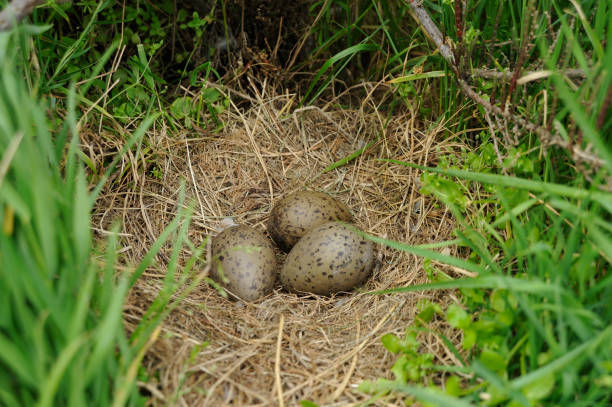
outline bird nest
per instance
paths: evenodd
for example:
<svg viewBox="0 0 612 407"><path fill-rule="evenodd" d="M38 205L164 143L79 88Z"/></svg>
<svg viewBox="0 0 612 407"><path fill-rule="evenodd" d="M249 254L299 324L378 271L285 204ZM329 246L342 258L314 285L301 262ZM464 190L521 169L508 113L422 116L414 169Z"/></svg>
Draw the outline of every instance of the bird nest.
<svg viewBox="0 0 612 407"><path fill-rule="evenodd" d="M359 227L370 234L416 245L450 239L455 220L433 199L420 194L420 172L383 159L389 158L425 165L434 165L441 154L451 154L459 148L442 139L444 125L420 122L411 110L390 114L380 111L369 98L356 108L296 108L294 94L248 100L249 108L238 108L234 103L248 97L230 94L232 103L220 117L225 127L216 133L155 127L146 134L146 147L124 158L122 174L107 184L93 215L94 228L102 237L114 221L121 221L121 255L125 264L137 264L178 211L181 184L195 208L188 235L196 245L217 232L221 221L227 217L263 231L272 206L285 195L303 189L325 191L349 206ZM295 405L303 399L325 406L362 404L372 397L355 389L364 380L393 377L390 370L397 356L385 350L379 338L386 333L403 334L418 312L423 299L440 304L443 310L454 299L452 291L431 291L372 295L374 291L428 282L421 258L379 245L375 270L363 288L329 297L288 293L278 283L273 293L251 304L224 298L216 289L203 281L162 322L160 335L151 342L143 361L149 377L139 383L142 392L150 395L152 406ZM169 256L169 250L158 255L156 267L146 271L132 289L124 308L124 326L131 333L162 287L164 262ZM439 364L456 364L456 357L436 333L442 333L455 344L460 343L460 334L435 317L419 335L422 352L432 353ZM399 395L390 395L371 402L375 405L404 405ZM324 171L328 166L362 149L362 153L335 169ZM424 380L439 382L444 380L439 372ZM452 275L458 272L433 262L435 266ZM448 254L459 254L453 245L445 249ZM108 150L109 146L100 145L89 150ZM205 259L195 266L205 272Z"/></svg>

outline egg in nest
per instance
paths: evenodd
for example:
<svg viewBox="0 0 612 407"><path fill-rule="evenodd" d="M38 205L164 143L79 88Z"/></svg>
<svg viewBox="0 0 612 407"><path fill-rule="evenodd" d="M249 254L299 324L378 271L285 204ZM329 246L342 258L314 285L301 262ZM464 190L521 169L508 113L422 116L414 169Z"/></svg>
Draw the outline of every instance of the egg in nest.
<svg viewBox="0 0 612 407"><path fill-rule="evenodd" d="M280 272L281 283L287 290L299 292L308 292L321 295L327 295L338 292L350 290L364 282L372 271L375 259L373 243L356 232L354 226L332 221L318 226L311 230L297 242L288 255Z"/></svg>
<svg viewBox="0 0 612 407"><path fill-rule="evenodd" d="M347 206L326 193L313 191L301 191L289 195L279 201L271 211L267 226L269 234L281 249L287 252L308 232L314 228L326 222L335 221L352 222L352 216Z"/></svg>
<svg viewBox="0 0 612 407"><path fill-rule="evenodd" d="M212 245L213 263L211 269L211 277L218 282L232 294L246 301L252 301L264 296L272 291L277 275L277 262L272 242L261 232L246 225L238 225L227 228L213 238Z"/></svg>

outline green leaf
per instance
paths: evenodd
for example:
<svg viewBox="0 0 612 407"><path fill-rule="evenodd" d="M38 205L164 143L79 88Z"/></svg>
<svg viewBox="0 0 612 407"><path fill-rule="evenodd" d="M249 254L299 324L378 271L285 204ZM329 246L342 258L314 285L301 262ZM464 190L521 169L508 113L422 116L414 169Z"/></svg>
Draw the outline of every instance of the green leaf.
<svg viewBox="0 0 612 407"><path fill-rule="evenodd" d="M445 383L445 391L448 395L457 397L462 394L461 384L461 380L456 376L449 376Z"/></svg>
<svg viewBox="0 0 612 407"><path fill-rule="evenodd" d="M555 378L554 374L550 373L539 378L540 379L535 380L524 387L523 391L528 400L533 401L537 401L545 398L551 394L554 388L555 384Z"/></svg>
<svg viewBox="0 0 612 407"><path fill-rule="evenodd" d="M388 333L389 334L386 334L381 337L381 341L384 347L389 351L395 354L397 354L402 349L399 338L396 335Z"/></svg>
<svg viewBox="0 0 612 407"><path fill-rule="evenodd" d="M431 321L435 315L441 313L441 308L439 304L428 302L421 311L417 314L417 318L421 320L426 323Z"/></svg>
<svg viewBox="0 0 612 407"><path fill-rule="evenodd" d="M464 309L452 303L447 310L447 320L450 325L456 328L463 329L468 328L471 324L471 318Z"/></svg>
<svg viewBox="0 0 612 407"><path fill-rule="evenodd" d="M192 112L192 98L188 96L180 97L174 100L170 108L170 112L175 118L179 120L184 118L190 116Z"/></svg>
<svg viewBox="0 0 612 407"><path fill-rule="evenodd" d="M375 390L376 386L374 382L368 380L364 380L357 386L357 390L364 393L369 394L373 393Z"/></svg>
<svg viewBox="0 0 612 407"><path fill-rule="evenodd" d="M367 43L361 43L346 48L332 56L323 64L314 77L300 104L300 105L304 105L319 81L323 76L335 63L339 63L344 66L356 55L361 52L370 52L378 50L379 46L375 44ZM337 69L335 74L331 74L331 78L324 82L309 100L308 104L312 103L323 91L326 87L330 79L336 76L340 69ZM376 31L370 35L370 37L374 35ZM369 39L367 37L364 42Z"/></svg>
<svg viewBox="0 0 612 407"><path fill-rule="evenodd" d="M68 367L70 362L75 356L81 347L85 345L87 340L86 335L82 335L75 338L63 348L62 352L58 356L54 363L52 368L41 385L41 395L36 407L51 407L60 382Z"/></svg>
<svg viewBox="0 0 612 407"><path fill-rule="evenodd" d="M468 328L464 330L463 335L462 347L466 350L468 350L472 348L476 343L477 337L477 331L474 329Z"/></svg>
<svg viewBox="0 0 612 407"><path fill-rule="evenodd" d="M607 387L612 388L612 375L605 375L595 379L595 383L599 386L603 387Z"/></svg>
<svg viewBox="0 0 612 407"><path fill-rule="evenodd" d="M222 95L220 91L218 89L212 88L207 88L202 91L202 97L204 102L208 104L211 104L216 102L220 99Z"/></svg>
<svg viewBox="0 0 612 407"><path fill-rule="evenodd" d="M481 354L479 359L482 364L490 370L497 372L501 372L505 371L506 367L506 362L504 357L499 354L499 353L489 349L484 349Z"/></svg>
<svg viewBox="0 0 612 407"><path fill-rule="evenodd" d="M408 381L409 375L409 371L411 367L412 367L408 356L404 354L399 357L396 361L391 369L392 372L397 381L404 383Z"/></svg>
<svg viewBox="0 0 612 407"><path fill-rule="evenodd" d="M468 199L465 194L465 188L452 181L439 176L426 173L424 173L422 178L423 186L420 191L422 193L426 195L432 194L443 202L448 205L456 205L464 209L468 203Z"/></svg>

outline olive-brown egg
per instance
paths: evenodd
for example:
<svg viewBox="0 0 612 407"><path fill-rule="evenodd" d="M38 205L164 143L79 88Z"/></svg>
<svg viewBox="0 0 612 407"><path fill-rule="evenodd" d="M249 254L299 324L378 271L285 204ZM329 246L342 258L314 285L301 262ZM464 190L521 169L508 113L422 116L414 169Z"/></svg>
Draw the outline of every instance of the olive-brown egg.
<svg viewBox="0 0 612 407"><path fill-rule="evenodd" d="M300 191L287 196L278 202L271 211L267 226L268 231L273 239L281 249L287 252L295 245L302 236L315 227L329 221L338 221L351 222L352 216L347 206L325 193L313 191Z"/></svg>
<svg viewBox="0 0 612 407"><path fill-rule="evenodd" d="M253 301L271 292L277 276L277 265L275 253L272 243L262 232L245 225L240 225L227 228L213 238L212 249L213 263L211 269L211 277L217 281L231 293L240 298L247 301Z"/></svg>
<svg viewBox="0 0 612 407"><path fill-rule="evenodd" d="M284 287L291 291L308 292L323 295L328 295L336 292L349 290L359 285L365 281L371 272L374 264L374 246L372 242L363 238L353 230L351 226L337 222L328 222L313 229L298 241L288 255L280 272L280 278Z"/></svg>

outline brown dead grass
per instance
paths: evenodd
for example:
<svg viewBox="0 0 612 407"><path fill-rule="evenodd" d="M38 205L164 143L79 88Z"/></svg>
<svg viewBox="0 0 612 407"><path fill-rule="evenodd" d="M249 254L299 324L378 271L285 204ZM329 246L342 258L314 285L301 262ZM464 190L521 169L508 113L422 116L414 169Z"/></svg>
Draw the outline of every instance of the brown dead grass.
<svg viewBox="0 0 612 407"><path fill-rule="evenodd" d="M413 244L449 240L455 222L429 198L419 195L419 171L379 160L387 157L425 165L435 163L439 154L448 154L457 148L442 138L443 126L420 122L412 110L389 117L367 96L360 109L314 108L297 109L294 95L273 95L250 100L251 107L240 112L234 104L221 118L227 126L218 133L187 131L174 132L160 124L148 133L146 145L138 156L128 155L123 163L123 172L108 184L94 215L94 227L102 236L115 220L121 221L122 250L126 264L137 264L162 230L176 216L180 181L185 181L187 195L196 205L189 236L196 245L215 232L225 216L262 230L272 205L286 194L305 188L328 192L350 207L359 226L368 233ZM161 334L152 344L144 360L151 379L140 387L151 394L151 405L208 406L294 406L306 398L324 406L356 405L370 398L354 389L363 379L391 378L390 369L397 357L384 349L379 337L390 332L400 335L413 320L423 299L439 302L444 309L454 298L452 292L428 292L370 296L365 292L427 282L421 258L379 246L377 268L363 289L332 297L300 296L283 291L279 284L272 294L252 304L225 299L204 282L163 322ZM157 264L136 283L125 306L125 327L130 333L161 288L167 254L161 253ZM438 364L456 364L455 356L435 334L421 334L422 351L433 353ZM376 139L376 143L350 163L324 174L321 170ZM457 333L436 319L427 328L442 333L456 343L460 341ZM404 405L396 395L376 400L373 405ZM387 90L380 85L363 85L368 95ZM190 360L191 349L206 341L210 343ZM154 166L161 170L161 180L150 175ZM90 151L104 151L108 146L93 146ZM232 94L232 101L241 100L239 95ZM454 247L447 253L457 254ZM205 270L204 262L197 267Z"/></svg>

